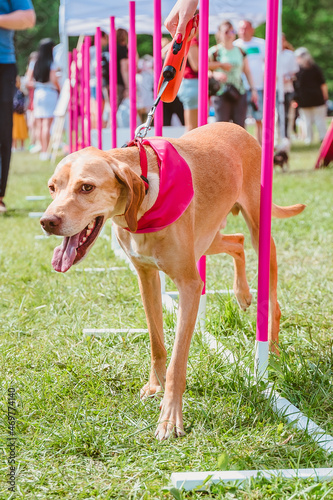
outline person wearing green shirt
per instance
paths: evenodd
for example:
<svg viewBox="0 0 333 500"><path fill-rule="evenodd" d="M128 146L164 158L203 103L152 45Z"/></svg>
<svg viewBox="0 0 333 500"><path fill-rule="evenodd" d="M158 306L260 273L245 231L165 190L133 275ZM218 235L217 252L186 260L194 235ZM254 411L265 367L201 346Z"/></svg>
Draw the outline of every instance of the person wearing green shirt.
<svg viewBox="0 0 333 500"><path fill-rule="evenodd" d="M252 93L251 98L255 105L257 98L257 93L253 85L253 81L246 55L241 49L233 44L236 34L232 24L228 21L223 21L219 27L216 36L217 44L209 49L209 70L211 70L215 79L220 82L220 88L217 93L217 95L212 97L212 101L215 112L216 121L231 121L245 128L245 123L247 108L247 99L245 90L242 79L242 74L244 73L249 83ZM232 86L233 96L230 96L230 86Z"/></svg>

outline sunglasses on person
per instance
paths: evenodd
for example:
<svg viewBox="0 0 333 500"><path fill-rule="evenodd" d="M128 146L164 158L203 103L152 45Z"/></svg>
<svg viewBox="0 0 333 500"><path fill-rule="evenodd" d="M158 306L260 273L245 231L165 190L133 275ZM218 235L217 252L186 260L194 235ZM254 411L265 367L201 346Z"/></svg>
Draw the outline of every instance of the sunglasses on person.
<svg viewBox="0 0 333 500"><path fill-rule="evenodd" d="M234 29L230 28L227 30L221 32L225 34L227 35L230 34L234 34L236 33Z"/></svg>

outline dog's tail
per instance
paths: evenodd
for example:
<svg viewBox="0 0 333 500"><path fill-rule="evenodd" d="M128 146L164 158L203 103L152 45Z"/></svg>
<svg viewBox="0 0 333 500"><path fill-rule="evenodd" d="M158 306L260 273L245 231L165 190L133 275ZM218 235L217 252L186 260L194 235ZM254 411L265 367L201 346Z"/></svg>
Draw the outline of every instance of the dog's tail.
<svg viewBox="0 0 333 500"><path fill-rule="evenodd" d="M289 218L299 214L300 213L306 208L306 205L300 204L289 206L284 207L277 205L273 203L272 206L272 216L278 218L282 219L285 218Z"/></svg>

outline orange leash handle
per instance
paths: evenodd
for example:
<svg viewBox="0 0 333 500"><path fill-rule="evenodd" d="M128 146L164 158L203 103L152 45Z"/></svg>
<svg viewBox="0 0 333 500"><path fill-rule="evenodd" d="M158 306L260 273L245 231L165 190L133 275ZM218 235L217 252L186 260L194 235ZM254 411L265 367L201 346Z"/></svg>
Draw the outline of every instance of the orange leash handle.
<svg viewBox="0 0 333 500"><path fill-rule="evenodd" d="M184 39L178 44L175 38L174 38L168 51L163 67L161 76L159 81L157 94L158 94L164 81L168 81L169 82L166 87L161 96L161 100L166 103L173 102L177 94L183 78L184 70L185 70L187 57L191 42L188 38L193 28L194 21L198 22L198 14L191 19L187 25Z"/></svg>

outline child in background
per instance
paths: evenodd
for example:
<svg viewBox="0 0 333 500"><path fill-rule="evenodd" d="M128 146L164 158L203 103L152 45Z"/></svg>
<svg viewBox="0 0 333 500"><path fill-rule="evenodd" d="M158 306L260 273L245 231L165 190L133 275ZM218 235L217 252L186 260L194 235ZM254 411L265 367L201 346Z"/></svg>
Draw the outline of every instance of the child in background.
<svg viewBox="0 0 333 500"><path fill-rule="evenodd" d="M16 78L16 89L13 100L13 133L12 150L14 151L18 150L23 151L24 149L24 143L28 136L28 130L26 121L25 116L25 97L23 93L20 88L20 78L18 75Z"/></svg>

